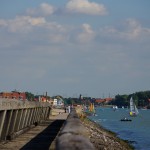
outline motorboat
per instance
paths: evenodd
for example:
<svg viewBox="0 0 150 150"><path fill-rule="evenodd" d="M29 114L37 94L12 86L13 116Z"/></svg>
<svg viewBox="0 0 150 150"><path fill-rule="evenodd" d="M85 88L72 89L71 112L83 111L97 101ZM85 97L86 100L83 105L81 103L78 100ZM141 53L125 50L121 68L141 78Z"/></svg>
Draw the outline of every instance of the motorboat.
<svg viewBox="0 0 150 150"><path fill-rule="evenodd" d="M132 120L125 117L126 118L124 118L119 121L132 121Z"/></svg>

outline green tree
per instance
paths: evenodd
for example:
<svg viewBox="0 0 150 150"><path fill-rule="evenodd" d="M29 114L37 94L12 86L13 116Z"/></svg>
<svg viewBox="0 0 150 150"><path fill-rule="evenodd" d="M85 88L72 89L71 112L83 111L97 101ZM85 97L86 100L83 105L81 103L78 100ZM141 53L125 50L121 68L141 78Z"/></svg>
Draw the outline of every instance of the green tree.
<svg viewBox="0 0 150 150"><path fill-rule="evenodd" d="M32 101L34 100L34 94L33 94L30 92L25 92L27 100Z"/></svg>

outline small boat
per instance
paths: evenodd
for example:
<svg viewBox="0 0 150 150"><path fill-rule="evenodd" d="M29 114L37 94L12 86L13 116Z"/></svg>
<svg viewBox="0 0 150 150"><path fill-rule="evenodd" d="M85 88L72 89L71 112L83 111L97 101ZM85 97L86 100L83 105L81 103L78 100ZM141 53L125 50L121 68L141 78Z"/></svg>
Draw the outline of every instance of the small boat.
<svg viewBox="0 0 150 150"><path fill-rule="evenodd" d="M119 121L131 121L133 120L126 118L124 118Z"/></svg>
<svg viewBox="0 0 150 150"><path fill-rule="evenodd" d="M130 101L130 114L129 112L130 116L137 116L139 113L137 108L131 96Z"/></svg>
<svg viewBox="0 0 150 150"><path fill-rule="evenodd" d="M118 108L118 106L113 106L113 110L116 111Z"/></svg>
<svg viewBox="0 0 150 150"><path fill-rule="evenodd" d="M122 106L122 109L124 109L124 106Z"/></svg>

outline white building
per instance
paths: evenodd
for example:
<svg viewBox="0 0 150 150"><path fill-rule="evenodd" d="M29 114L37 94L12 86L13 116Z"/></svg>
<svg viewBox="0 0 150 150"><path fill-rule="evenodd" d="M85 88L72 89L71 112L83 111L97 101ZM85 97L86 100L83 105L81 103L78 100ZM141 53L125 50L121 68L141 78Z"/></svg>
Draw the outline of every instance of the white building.
<svg viewBox="0 0 150 150"><path fill-rule="evenodd" d="M58 100L56 99L54 99L53 104L54 106L58 106L57 105Z"/></svg>

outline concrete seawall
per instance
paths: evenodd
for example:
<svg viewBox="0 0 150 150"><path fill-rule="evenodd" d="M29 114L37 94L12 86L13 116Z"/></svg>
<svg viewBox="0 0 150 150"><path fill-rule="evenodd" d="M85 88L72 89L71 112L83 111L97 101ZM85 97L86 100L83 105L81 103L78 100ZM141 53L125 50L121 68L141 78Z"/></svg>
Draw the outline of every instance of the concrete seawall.
<svg viewBox="0 0 150 150"><path fill-rule="evenodd" d="M4 141L8 139L11 139L15 137L25 131L33 125L35 126L43 120L45 120L49 117L51 109L50 105L49 103L35 102L27 101L23 101L11 99L4 99L0 98L0 141Z"/></svg>
<svg viewBox="0 0 150 150"><path fill-rule="evenodd" d="M69 115L64 125L64 126L60 132L56 140L56 150L70 150L68 149L75 150L79 149L82 150L86 150L88 149L93 150L95 149L93 145L90 141L88 137L88 134L86 129L82 124L81 120L79 119L77 114L74 108Z"/></svg>

